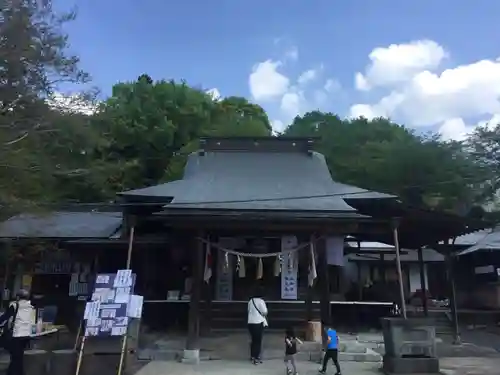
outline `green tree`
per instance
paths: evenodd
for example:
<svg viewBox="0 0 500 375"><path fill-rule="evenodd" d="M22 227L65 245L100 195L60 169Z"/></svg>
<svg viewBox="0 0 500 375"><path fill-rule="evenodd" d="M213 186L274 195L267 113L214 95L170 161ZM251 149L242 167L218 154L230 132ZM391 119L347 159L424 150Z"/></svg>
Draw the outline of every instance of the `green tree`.
<svg viewBox="0 0 500 375"><path fill-rule="evenodd" d="M78 69L78 57L67 53L68 39L62 28L65 23L74 19L75 13L55 14L49 1L35 0L1 0L0 15L0 97L0 157L2 161L0 167L0 204L10 207L28 205L34 202L53 200L53 176L56 165L42 164L47 161L45 151L47 135L51 133L56 134L58 130L52 127L53 110L49 104L59 84L66 82L88 82L88 75Z"/></svg>
<svg viewBox="0 0 500 375"><path fill-rule="evenodd" d="M152 82L149 76L143 74L134 82L120 83L113 87L112 95L102 104L91 126L102 134L102 140L94 154L94 159L99 160L107 171L109 191L118 191L151 185L161 182L181 178L187 155L198 148L199 137L211 135L228 136L271 135L271 128L266 114L262 108L248 102L245 98L232 97L221 100L215 100L208 94L202 90L188 86L185 82L163 81Z"/></svg>
<svg viewBox="0 0 500 375"><path fill-rule="evenodd" d="M500 124L494 126L488 125L478 126L465 142L465 147L469 154L472 161L483 173L485 177L483 182L480 187L480 199L490 200L497 198L496 195L500 187Z"/></svg>
<svg viewBox="0 0 500 375"><path fill-rule="evenodd" d="M479 171L469 161L465 153L455 144L441 142L438 137L431 135L419 135L405 127L382 118L371 120L363 118L344 120L333 114L314 111L297 118L285 131L285 136L316 136L322 138L316 149L325 155L332 175L337 181L379 191L393 193L414 204L423 204L462 212L473 203L473 186L467 182L474 176L479 177Z"/></svg>

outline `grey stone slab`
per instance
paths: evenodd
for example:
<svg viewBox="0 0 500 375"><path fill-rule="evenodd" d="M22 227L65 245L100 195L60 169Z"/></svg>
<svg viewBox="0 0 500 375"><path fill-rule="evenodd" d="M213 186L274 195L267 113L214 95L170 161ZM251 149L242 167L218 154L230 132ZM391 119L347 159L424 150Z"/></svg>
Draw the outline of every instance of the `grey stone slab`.
<svg viewBox="0 0 500 375"><path fill-rule="evenodd" d="M264 361L263 364L255 366L248 361L213 361L203 362L198 365L189 365L176 362L168 362L154 361L143 367L136 375L163 375L167 374L184 375L263 375L278 374L283 375L285 368L283 360L276 360ZM366 375L373 374L379 374L379 363L341 362L341 367L344 374ZM314 375L318 373L319 365L307 361L297 361L298 372L302 375ZM330 373L333 373L331 368L329 368Z"/></svg>

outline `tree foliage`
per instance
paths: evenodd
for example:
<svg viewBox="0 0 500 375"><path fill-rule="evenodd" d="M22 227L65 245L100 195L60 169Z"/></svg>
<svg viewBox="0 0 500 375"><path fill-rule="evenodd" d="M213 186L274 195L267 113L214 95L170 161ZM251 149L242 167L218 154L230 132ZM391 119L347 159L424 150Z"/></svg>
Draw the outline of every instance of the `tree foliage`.
<svg viewBox="0 0 500 375"><path fill-rule="evenodd" d="M53 134L60 130L54 126L54 118L60 114L50 106L50 100L58 86L64 82L87 82L88 76L78 68L79 57L67 53L68 37L62 30L63 25L74 18L74 13L60 14L54 13L50 1L34 0L1 0L0 15L0 157L2 161L0 168L0 202L7 205L50 200L54 178L54 165L45 163L51 157L44 150Z"/></svg>
<svg viewBox="0 0 500 375"><path fill-rule="evenodd" d="M475 162L477 168L480 168L485 176L482 183L480 192L482 199L495 198L500 188L500 124L485 124L487 125L478 126L466 141L465 146L468 151L471 155L471 159Z"/></svg>
<svg viewBox="0 0 500 375"><path fill-rule="evenodd" d="M94 153L95 159L100 161L107 170L109 191L113 192L150 185L163 181L180 178L187 154L196 149L198 140L201 136L216 135L263 136L271 134L271 128L266 114L260 106L250 103L244 98L231 97L221 100L215 100L204 91L190 87L185 82L163 81L153 82L149 76L141 75L137 81L117 84L113 89L112 94L102 105L92 120L94 129L100 133L101 141Z"/></svg>
<svg viewBox="0 0 500 375"><path fill-rule="evenodd" d="M418 135L409 129L382 118L375 119L371 121L363 118L344 120L333 114L314 111L296 118L283 134L290 136L315 136L321 139L317 149L326 156L331 173L338 181L374 190L392 193L411 203L420 205L424 204L461 212L468 210L474 202L474 184L469 183L474 179L477 183L482 177L480 172L470 161L465 152L455 144L443 142L436 136L428 135Z"/></svg>

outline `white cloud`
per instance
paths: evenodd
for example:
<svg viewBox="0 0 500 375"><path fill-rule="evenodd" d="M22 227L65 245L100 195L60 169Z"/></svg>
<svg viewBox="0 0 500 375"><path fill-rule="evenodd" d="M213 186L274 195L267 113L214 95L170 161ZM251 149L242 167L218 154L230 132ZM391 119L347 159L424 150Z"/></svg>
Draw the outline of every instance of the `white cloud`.
<svg viewBox="0 0 500 375"><path fill-rule="evenodd" d="M307 107L307 101L305 97L304 92L295 88L291 88L291 90L284 94L281 99L280 108L284 116L287 120L291 120L296 116L304 113Z"/></svg>
<svg viewBox="0 0 500 375"><path fill-rule="evenodd" d="M373 49L369 56L370 62L364 74L359 72L355 76L355 85L357 89L366 91L377 86L390 86L406 81L423 70L428 69L432 70L438 67L441 62L447 57L447 53L444 48L435 42L430 40L423 40L419 41L414 41L407 44L393 44L387 47L380 47Z"/></svg>
<svg viewBox="0 0 500 375"><path fill-rule="evenodd" d="M327 80L324 85L324 90L329 93L332 93L337 91L341 89L341 86L339 82L335 79L327 79Z"/></svg>
<svg viewBox="0 0 500 375"><path fill-rule="evenodd" d="M289 60L294 61L298 60L299 54L298 48L293 46L288 49L285 54L285 58Z"/></svg>
<svg viewBox="0 0 500 375"><path fill-rule="evenodd" d="M439 129L439 134L440 132L442 138L446 140L457 140L459 141L465 139L468 134L472 131L474 127L466 124L462 118L452 118L447 120L443 123Z"/></svg>
<svg viewBox="0 0 500 375"><path fill-rule="evenodd" d="M271 124L272 128L275 132L280 132L284 130L285 128L285 127L284 123L280 120L274 120L270 122L272 123Z"/></svg>
<svg viewBox="0 0 500 375"><path fill-rule="evenodd" d="M253 67L252 72L249 77L249 85L251 94L254 100L259 101L266 101L283 95L288 90L290 79L276 70L283 64L279 61L266 60L257 64Z"/></svg>
<svg viewBox="0 0 500 375"><path fill-rule="evenodd" d="M500 114L495 114L487 120L481 121L474 125L470 125L466 124L462 118L452 118L447 120L440 126L439 131L443 139L448 140L455 140L460 141L465 139L478 126L494 127L498 124L500 124Z"/></svg>
<svg viewBox="0 0 500 375"><path fill-rule="evenodd" d="M300 85L304 85L316 79L318 74L316 70L312 69L308 69L310 70L305 71L298 77L297 82Z"/></svg>
<svg viewBox="0 0 500 375"><path fill-rule="evenodd" d="M320 80L324 67L320 64L313 68L304 71L294 81L284 73L290 62L295 62L299 57L297 48L293 47L286 51L280 60L268 60L255 64L249 77L249 86L252 97L257 102L264 105L271 112L275 112L275 118L271 123L274 131L278 132L283 131L288 124L297 116L305 113L310 110L319 109L329 103L328 96L340 90L340 84L334 79ZM280 39L274 43L281 43Z"/></svg>
<svg viewBox="0 0 500 375"><path fill-rule="evenodd" d="M373 60L374 51L370 56L372 63L365 77L369 86L383 86L390 87L392 91L374 103L362 103L353 105L349 111L352 117L363 116L370 118L379 116L390 117L411 126L438 126L444 139L463 139L477 124L477 118L491 118L497 122L500 118L495 117L500 111L500 59L482 60L449 68L441 71L435 71L442 59L447 56L444 48L432 41L423 41L408 44L374 49L378 51L379 60ZM393 51L413 51L414 62L410 60L410 53L403 59L397 54L393 52L393 61L389 60L391 47ZM387 74L385 79L383 73L385 68ZM379 56L386 56L382 60Z"/></svg>
<svg viewBox="0 0 500 375"><path fill-rule="evenodd" d="M97 105L94 103L92 103L84 98L79 94L65 94L56 92L52 96L47 102L50 107L60 110L60 111L81 113L87 115L91 115L95 113L97 109Z"/></svg>
<svg viewBox="0 0 500 375"><path fill-rule="evenodd" d="M217 101L221 99L221 95L220 92L217 88L213 88L208 90L205 92L211 96L213 100Z"/></svg>

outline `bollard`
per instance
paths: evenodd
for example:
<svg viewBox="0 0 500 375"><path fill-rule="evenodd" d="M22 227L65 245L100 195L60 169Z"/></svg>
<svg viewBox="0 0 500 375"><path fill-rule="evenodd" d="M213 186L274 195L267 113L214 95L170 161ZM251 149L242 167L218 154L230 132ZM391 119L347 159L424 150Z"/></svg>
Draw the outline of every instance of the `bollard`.
<svg viewBox="0 0 500 375"><path fill-rule="evenodd" d="M49 353L44 350L38 350L34 349L25 351L24 356L24 361L25 373L31 375L47 375L47 370L49 359Z"/></svg>
<svg viewBox="0 0 500 375"><path fill-rule="evenodd" d="M53 351L50 360L50 375L74 375L76 370L77 352L71 349L65 350L59 350Z"/></svg>

